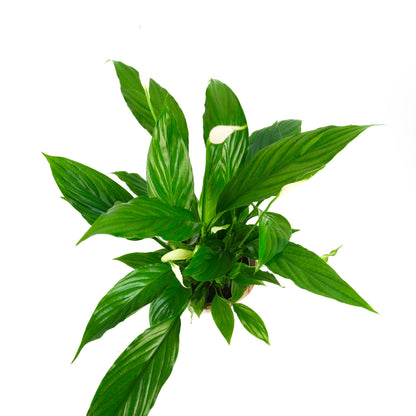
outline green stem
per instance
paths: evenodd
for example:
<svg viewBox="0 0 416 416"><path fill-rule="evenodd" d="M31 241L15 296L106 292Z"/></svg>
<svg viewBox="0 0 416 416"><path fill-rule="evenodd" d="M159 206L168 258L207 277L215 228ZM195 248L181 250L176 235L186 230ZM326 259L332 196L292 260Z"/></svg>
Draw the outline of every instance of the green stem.
<svg viewBox="0 0 416 416"><path fill-rule="evenodd" d="M205 225L204 223L203 227L204 232L206 230L204 229L209 230L224 213L226 211L223 211L218 214L211 220L209 222L207 227L205 229Z"/></svg>
<svg viewBox="0 0 416 416"><path fill-rule="evenodd" d="M232 235L234 226L236 221L235 210L236 209L233 209L232 214L232 223L228 230L227 231L226 237L224 238L225 244L225 249L227 252L230 247L232 240Z"/></svg>
<svg viewBox="0 0 416 416"><path fill-rule="evenodd" d="M270 207L278 197L280 195L277 195L272 199L264 211L262 211L258 218L256 222L243 239L237 248L241 248L244 243L252 232L253 232L255 228L258 224L260 220L267 211L268 213L268 211ZM258 207L259 203L257 206Z"/></svg>
<svg viewBox="0 0 416 416"><path fill-rule="evenodd" d="M157 242L166 249L171 250L171 249L167 244L157 237L153 237L153 240Z"/></svg>

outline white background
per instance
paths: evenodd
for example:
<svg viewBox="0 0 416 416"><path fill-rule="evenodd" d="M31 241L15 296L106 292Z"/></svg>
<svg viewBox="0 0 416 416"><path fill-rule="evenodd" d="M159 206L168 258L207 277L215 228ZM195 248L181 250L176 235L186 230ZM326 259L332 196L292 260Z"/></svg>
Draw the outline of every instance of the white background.
<svg viewBox="0 0 416 416"><path fill-rule="evenodd" d="M167 88L183 108L190 130L190 149L199 193L204 163L202 132L203 95L209 79L218 78L230 86L241 100L251 132L285 118L302 118L304 130L330 124L384 124L366 131L335 158L323 171L276 202L272 209L286 216L298 232L293 239L321 255L344 244L330 264L378 311L378 315L311 294L284 280L285 287L256 288L245 302L262 316L270 333L271 348L247 333L237 321L231 347L225 343L208 313L191 323L187 311L183 319L180 354L172 374L150 415L249 415L314 416L415 415L416 360L415 355L415 205L416 29L411 1L224 1L38 1L5 1L0 8L1 62L0 92L1 176L1 366L2 392L0 415L84 416L100 379L129 342L147 327L147 310L142 311L85 348L75 364L70 364L87 322L98 301L129 269L111 259L127 252L154 249L152 242L128 242L108 236L96 236L75 247L88 225L60 196L42 152L68 157L106 173L122 169L143 174L149 137L132 116L122 98L112 64L107 59L122 60Z"/></svg>

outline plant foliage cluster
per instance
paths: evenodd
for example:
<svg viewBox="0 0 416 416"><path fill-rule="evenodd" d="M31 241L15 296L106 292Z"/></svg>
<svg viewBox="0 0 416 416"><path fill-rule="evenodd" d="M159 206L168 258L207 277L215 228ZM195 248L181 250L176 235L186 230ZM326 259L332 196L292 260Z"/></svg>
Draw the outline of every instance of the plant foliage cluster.
<svg viewBox="0 0 416 416"><path fill-rule="evenodd" d="M92 401L88 415L99 416L143 416L149 413L161 388L171 373L179 349L180 316L188 308L198 316L209 306L216 325L226 340L230 344L236 317L251 334L269 344L267 329L257 313L239 301L251 285L279 284L275 275L292 280L298 286L311 292L372 311L371 307L327 264L328 255L321 257L289 240L295 231L287 219L268 210L286 185L308 179L321 169L341 150L368 127L351 125L342 127L330 126L302 133L300 120L283 120L249 134L245 115L238 99L228 86L217 80L211 80L207 88L203 121L203 133L206 149L206 161L202 192L198 199L194 192L194 179L188 151L188 131L185 117L175 99L153 80L144 88L137 70L120 62L113 61L125 101L138 122L151 134L145 179L137 173L121 171L113 173L128 187L123 187L109 177L85 165L65 158L46 155L54 178L65 199L86 219L90 227L80 241L97 234L107 234L132 240L152 238L160 244L160 249L153 252L134 252L116 258L132 268L99 302L87 325L75 358L86 344L101 337L109 330L150 303L149 328L137 337L118 358L103 379Z"/></svg>

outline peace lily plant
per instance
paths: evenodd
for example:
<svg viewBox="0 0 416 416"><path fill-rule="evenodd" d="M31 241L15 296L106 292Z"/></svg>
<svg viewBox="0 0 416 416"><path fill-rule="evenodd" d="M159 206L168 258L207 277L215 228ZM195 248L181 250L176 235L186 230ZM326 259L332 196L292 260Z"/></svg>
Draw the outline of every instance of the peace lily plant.
<svg viewBox="0 0 416 416"><path fill-rule="evenodd" d="M171 373L178 353L181 316L187 308L199 317L204 310L210 310L213 320L228 343L231 339L236 315L244 328L262 341L269 343L267 328L257 313L239 301L253 285L279 284L276 275L291 280L298 286L311 292L372 311L370 305L327 264L328 255L335 255L336 250L322 257L289 240L295 231L286 218L269 210L285 186L308 179L321 169L340 151L369 126L329 126L301 133L301 120L285 120L249 134L246 118L239 101L229 87L217 80L211 80L207 88L203 124L206 158L202 192L199 198L195 197L193 174L188 152L188 131L185 118L175 99L151 78L148 88L142 85L139 74L135 69L120 62L113 62L124 99L136 119L151 135L146 171L146 180L136 173L120 171L114 173L129 191L107 176L87 166L65 158L46 155L54 178L65 200L77 210L91 226L79 242L97 234L107 234L135 241L150 238L160 244L160 249L153 252L133 252L116 258L132 268L99 302L88 323L74 360L86 344L103 336L106 332L149 303L149 327L133 341L114 363L101 382L89 408L88 416L143 416L149 413L161 388Z"/></svg>

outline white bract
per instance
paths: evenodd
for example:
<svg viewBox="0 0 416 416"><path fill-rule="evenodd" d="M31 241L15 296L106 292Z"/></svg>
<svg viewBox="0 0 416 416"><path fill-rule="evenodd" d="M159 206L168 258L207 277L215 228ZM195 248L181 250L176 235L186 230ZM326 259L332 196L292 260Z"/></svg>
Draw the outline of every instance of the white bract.
<svg viewBox="0 0 416 416"><path fill-rule="evenodd" d="M243 130L248 126L234 126L222 125L218 125L211 129L210 133L208 138L211 143L216 144L220 144L224 142L233 132L241 130Z"/></svg>
<svg viewBox="0 0 416 416"><path fill-rule="evenodd" d="M181 260L185 260L189 258L193 255L193 251L188 250L184 249L176 249L166 253L163 257L162 255L161 261L165 263L167 262Z"/></svg>
<svg viewBox="0 0 416 416"><path fill-rule="evenodd" d="M180 267L171 261L169 263L171 267L173 272L180 283L183 287L187 287L184 285L183 278Z"/></svg>
<svg viewBox="0 0 416 416"><path fill-rule="evenodd" d="M230 224L224 224L226 225L219 226L215 226L211 228L211 232L214 234L221 230L224 230L229 228L230 226Z"/></svg>

